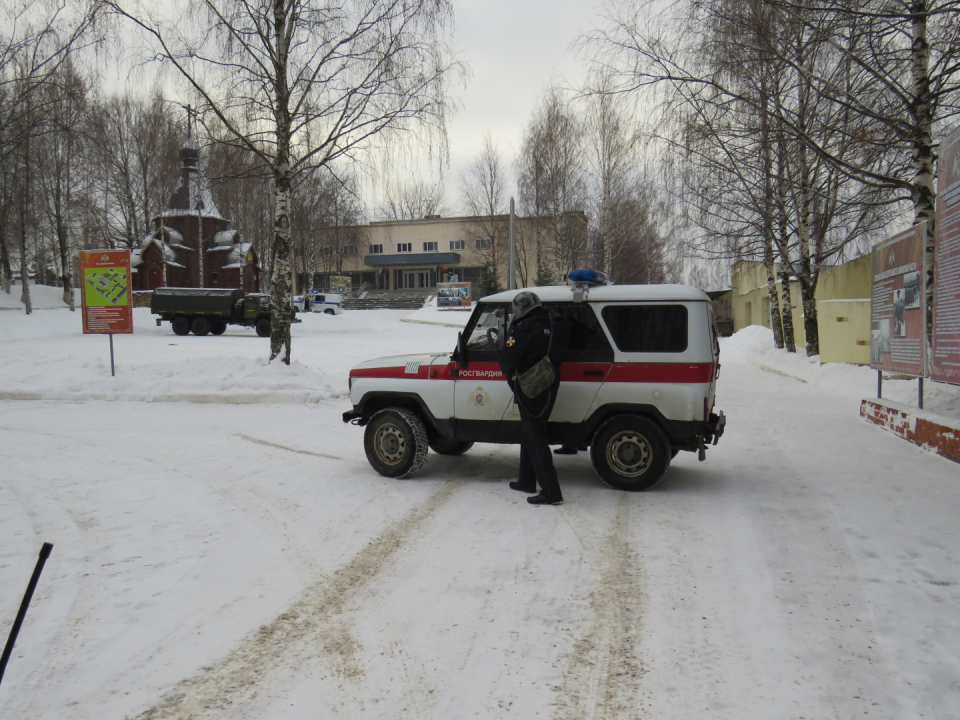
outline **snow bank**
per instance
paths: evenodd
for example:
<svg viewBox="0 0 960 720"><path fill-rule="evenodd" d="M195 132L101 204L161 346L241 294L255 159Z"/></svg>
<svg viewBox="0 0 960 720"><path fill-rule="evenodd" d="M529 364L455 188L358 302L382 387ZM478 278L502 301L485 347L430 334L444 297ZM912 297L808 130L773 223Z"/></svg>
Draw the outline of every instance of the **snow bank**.
<svg viewBox="0 0 960 720"><path fill-rule="evenodd" d="M31 305L34 310L45 309L61 309L70 307L63 302L63 288L40 285L30 285ZM0 291L0 310L18 310L23 312L25 306L20 301L22 289L20 286L12 286L10 294ZM79 312L80 300L80 294L75 290L76 305Z"/></svg>
<svg viewBox="0 0 960 720"><path fill-rule="evenodd" d="M476 306L476 301L472 304L470 310L461 310L439 309L436 304L436 296L428 299L423 307L402 318L403 322L437 325L448 327L464 328L471 315L472 308Z"/></svg>
<svg viewBox="0 0 960 720"><path fill-rule="evenodd" d="M788 376L836 395L858 401L865 397L876 398L877 372L869 367L840 363L820 364L818 356L807 357L802 347L794 354L774 347L772 330L758 325L752 325L721 341L721 365L726 357L742 361L766 371ZM924 409L952 419L960 418L960 387L936 382L926 379L924 383ZM918 380L884 374L882 393L884 398L915 407L918 401Z"/></svg>
<svg viewBox="0 0 960 720"><path fill-rule="evenodd" d="M293 325L293 363L288 367L277 361L268 363L269 340L257 336L252 328L229 326L223 336L175 336L167 322L158 327L148 308L134 308L134 334L113 336L116 376L111 376L109 341L106 336L82 334L81 313L62 309L28 315L13 311L0 312L0 399L173 401L233 403L314 403L334 400L348 395L348 370L359 362L388 354L453 350L457 331L446 327L410 326L399 323L407 311L379 310L330 315L315 313L299 314L303 322Z"/></svg>

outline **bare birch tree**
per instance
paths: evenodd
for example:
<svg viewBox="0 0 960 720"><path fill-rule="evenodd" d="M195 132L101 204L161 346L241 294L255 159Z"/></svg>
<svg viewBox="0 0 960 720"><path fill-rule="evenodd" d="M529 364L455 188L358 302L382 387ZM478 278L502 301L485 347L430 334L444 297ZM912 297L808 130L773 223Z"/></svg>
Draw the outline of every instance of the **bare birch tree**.
<svg viewBox="0 0 960 720"><path fill-rule="evenodd" d="M508 250L507 246L508 224L504 217L508 209L506 166L489 133L484 136L483 146L466 173L461 178L463 202L469 214L477 217L476 226L469 229L472 236L465 241L478 240L477 251L484 261L484 276L481 294L489 294L499 289L499 274L506 266Z"/></svg>
<svg viewBox="0 0 960 720"><path fill-rule="evenodd" d="M309 168L325 166L339 159L353 160L387 133L398 139L409 138L416 127L442 135L449 107L445 88L457 66L445 38L453 11L449 0L278 0L239 3L234 0L192 0L188 17L169 19L151 16L140 3L108 0L107 5L150 37L155 52L201 99L201 117L226 129L231 142L253 153L271 173L274 187L274 229L271 247L271 292L273 300L270 357L290 363L291 226L290 219L291 186L296 175Z"/></svg>

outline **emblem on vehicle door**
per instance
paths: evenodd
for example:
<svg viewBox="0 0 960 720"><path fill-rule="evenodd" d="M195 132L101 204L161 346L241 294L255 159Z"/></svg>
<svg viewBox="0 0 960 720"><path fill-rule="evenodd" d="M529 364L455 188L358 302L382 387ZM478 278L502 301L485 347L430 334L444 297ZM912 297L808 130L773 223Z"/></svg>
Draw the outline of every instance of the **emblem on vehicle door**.
<svg viewBox="0 0 960 720"><path fill-rule="evenodd" d="M482 407L490 403L490 395L480 386L479 386L468 395L468 404L479 407Z"/></svg>

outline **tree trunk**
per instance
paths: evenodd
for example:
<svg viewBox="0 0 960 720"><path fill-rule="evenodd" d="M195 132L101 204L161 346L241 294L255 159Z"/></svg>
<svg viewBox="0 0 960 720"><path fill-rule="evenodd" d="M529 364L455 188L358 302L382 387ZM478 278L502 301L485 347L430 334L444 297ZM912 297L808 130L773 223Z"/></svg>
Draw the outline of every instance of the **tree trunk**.
<svg viewBox="0 0 960 720"><path fill-rule="evenodd" d="M12 272L6 240L6 212L0 220L0 289L7 294L11 294L11 284Z"/></svg>
<svg viewBox="0 0 960 720"><path fill-rule="evenodd" d="M21 190L19 199L20 229L20 264L21 290L21 301L24 305L26 315L32 314L32 302L30 294L26 245L26 229L28 214L28 202L30 186L30 157L29 152L30 142L29 137L25 140L24 149L24 165L19 177L21 185Z"/></svg>
<svg viewBox="0 0 960 720"><path fill-rule="evenodd" d="M273 246L273 270L270 281L272 301L270 361L276 358L283 352L282 361L289 366L291 355L291 278L292 268L290 259L291 236L289 215L291 183L289 163L285 157L278 164L275 183L275 222Z"/></svg>
<svg viewBox="0 0 960 720"><path fill-rule="evenodd" d="M926 329L928 341L932 341L935 243L935 206L936 194L934 182L932 129L933 115L929 70L929 47L927 39L927 21L929 10L929 0L913 0L911 7L912 41L912 80L913 100L911 104L914 117L913 157L915 173L912 194L915 208L915 224L927 221L926 236L924 240L926 270L925 287L925 300L927 308L927 325Z"/></svg>
<svg viewBox="0 0 960 720"><path fill-rule="evenodd" d="M789 263L783 262L781 266L781 286L780 290L782 297L782 311L783 335L786 348L790 353L796 353L795 332L793 321L791 293Z"/></svg>
<svg viewBox="0 0 960 720"><path fill-rule="evenodd" d="M766 83L761 80L761 143L763 174L763 214L762 227L764 247L764 264L767 275L768 294L771 311L771 323L776 348L780 349L784 348L784 333L776 285L776 276L773 246L773 218L774 206L772 181L773 177Z"/></svg>
<svg viewBox="0 0 960 720"><path fill-rule="evenodd" d="M784 333L776 285L776 279L775 266L772 249L772 244L769 237L765 238L764 259L764 264L767 275L767 280L768 296L770 304L771 316L771 326L773 331L775 346L779 349L784 348Z"/></svg>

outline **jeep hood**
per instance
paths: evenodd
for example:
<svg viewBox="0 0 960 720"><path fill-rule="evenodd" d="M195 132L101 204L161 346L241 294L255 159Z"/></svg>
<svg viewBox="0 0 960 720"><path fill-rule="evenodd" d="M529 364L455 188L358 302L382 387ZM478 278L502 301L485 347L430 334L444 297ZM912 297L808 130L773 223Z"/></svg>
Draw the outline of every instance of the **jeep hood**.
<svg viewBox="0 0 960 720"><path fill-rule="evenodd" d="M428 366L439 358L448 358L451 352L435 352L433 353L423 353L383 357L372 360L366 361L355 366L352 370L356 370L395 367L405 367L412 363Z"/></svg>

